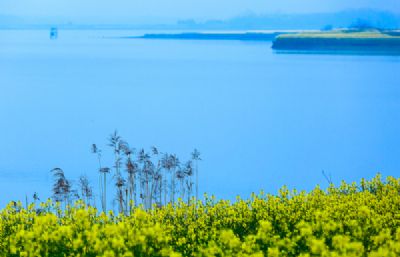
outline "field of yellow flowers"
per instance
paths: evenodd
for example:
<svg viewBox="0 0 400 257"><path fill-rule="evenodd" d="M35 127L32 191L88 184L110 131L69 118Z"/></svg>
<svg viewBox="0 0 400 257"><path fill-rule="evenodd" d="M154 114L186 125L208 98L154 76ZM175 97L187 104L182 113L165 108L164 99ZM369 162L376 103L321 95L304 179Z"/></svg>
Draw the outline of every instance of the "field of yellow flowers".
<svg viewBox="0 0 400 257"><path fill-rule="evenodd" d="M217 201L212 197L206 197L205 201L188 205L183 202L146 211L140 208L134 208L129 215L104 214L79 202L63 211L57 205L49 201L41 204L40 211L33 204L27 209L22 208L21 204L11 204L0 213L0 256L7 256L199 256L302 256L350 257L354 256L389 257L400 256L400 179L389 177L383 180L378 175L373 180L349 184L343 183L337 187L331 186L325 191L317 187L310 193L291 191L283 187L277 195L264 194L254 195L248 200L237 199L234 203L223 200Z"/></svg>

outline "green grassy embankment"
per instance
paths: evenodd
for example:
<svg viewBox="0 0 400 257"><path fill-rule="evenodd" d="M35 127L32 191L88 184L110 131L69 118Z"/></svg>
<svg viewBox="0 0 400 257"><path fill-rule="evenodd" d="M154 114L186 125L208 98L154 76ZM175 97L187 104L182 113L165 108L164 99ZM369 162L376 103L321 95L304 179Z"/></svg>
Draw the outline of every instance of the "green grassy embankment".
<svg viewBox="0 0 400 257"><path fill-rule="evenodd" d="M394 31L383 32L379 31L342 31L322 32L305 32L293 34L278 35L273 44L273 48L277 50L340 50L363 51L367 51L400 52L400 32Z"/></svg>

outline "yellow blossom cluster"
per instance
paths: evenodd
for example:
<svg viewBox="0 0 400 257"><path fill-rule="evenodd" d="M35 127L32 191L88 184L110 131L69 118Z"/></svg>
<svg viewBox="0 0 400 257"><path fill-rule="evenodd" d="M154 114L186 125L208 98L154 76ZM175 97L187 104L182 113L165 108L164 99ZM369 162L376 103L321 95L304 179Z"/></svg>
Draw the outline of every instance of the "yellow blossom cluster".
<svg viewBox="0 0 400 257"><path fill-rule="evenodd" d="M81 202L62 210L58 204L48 201L38 206L31 205L26 209L19 203L9 205L0 212L0 256L111 256L222 256L284 257L289 256L310 257L314 256L329 257L393 257L400 256L400 179L389 177L383 181L379 175L369 181L363 180L358 184L354 183L350 184L342 183L339 187L331 186L325 191L318 187L308 193L304 192L291 191L284 187L275 195L261 193L245 200L239 198L234 202L207 197L205 201L192 201L190 205L181 201L174 205L146 210L140 207L133 208L129 215L104 214L91 207L86 206Z"/></svg>

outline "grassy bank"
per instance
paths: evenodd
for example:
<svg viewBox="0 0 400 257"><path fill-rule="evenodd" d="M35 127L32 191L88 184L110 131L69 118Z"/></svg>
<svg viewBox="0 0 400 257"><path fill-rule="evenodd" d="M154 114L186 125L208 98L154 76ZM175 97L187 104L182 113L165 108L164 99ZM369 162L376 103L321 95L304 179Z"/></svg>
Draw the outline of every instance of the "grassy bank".
<svg viewBox="0 0 400 257"><path fill-rule="evenodd" d="M365 51L400 52L400 33L393 31L386 32L374 31L334 31L330 32L308 32L292 34L278 35L273 44L273 48L279 50L340 50Z"/></svg>
<svg viewBox="0 0 400 257"><path fill-rule="evenodd" d="M326 191L317 187L309 193L288 190L284 186L277 195L264 194L254 195L248 200L237 200L234 204L228 201L209 198L202 202L178 203L145 211L140 207L133 207L127 215L99 214L95 208L85 206L82 202L65 210L50 202L45 203L38 207L32 205L27 209L22 208L21 204L12 204L0 212L0 256L172 256L260 256L277 257L296 256L307 257L314 256L337 257L379 257L400 256L400 179L390 177L383 181L379 176L369 181L362 180L359 184L354 183L348 184L343 182L339 187L331 186Z"/></svg>

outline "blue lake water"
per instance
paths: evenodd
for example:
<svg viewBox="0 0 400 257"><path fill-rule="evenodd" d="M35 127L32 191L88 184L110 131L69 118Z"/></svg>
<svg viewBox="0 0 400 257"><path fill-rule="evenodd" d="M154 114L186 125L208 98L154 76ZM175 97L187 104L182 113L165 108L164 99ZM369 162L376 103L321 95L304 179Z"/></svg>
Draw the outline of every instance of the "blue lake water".
<svg viewBox="0 0 400 257"><path fill-rule="evenodd" d="M316 183L326 188L327 183L321 173L322 169L331 174L334 182L358 180L363 177L370 178L380 171L384 175L400 176L400 56L335 55L321 54L281 54L271 51L271 42L147 40L135 39L120 39L112 37L144 34L139 31L60 31L58 40L49 40L49 31L0 31L0 206L13 199L24 200L26 194L30 196L37 190L42 199L50 196L52 180L49 171L55 167L62 167L70 179L77 179L81 173L88 175L97 189L96 159L89 151L93 142L104 148L105 162L111 163L112 153L106 146L108 135L116 129L135 148L157 145L161 150L177 154L182 159L188 158L194 146L201 151L203 160L200 165L200 191L231 199L238 195L245 197L262 189L272 193L285 184L291 188L310 190Z"/></svg>

